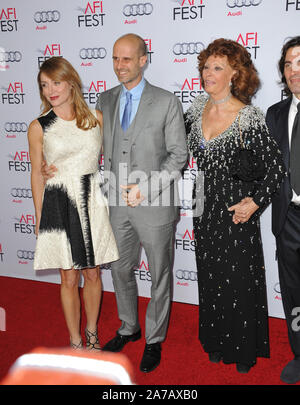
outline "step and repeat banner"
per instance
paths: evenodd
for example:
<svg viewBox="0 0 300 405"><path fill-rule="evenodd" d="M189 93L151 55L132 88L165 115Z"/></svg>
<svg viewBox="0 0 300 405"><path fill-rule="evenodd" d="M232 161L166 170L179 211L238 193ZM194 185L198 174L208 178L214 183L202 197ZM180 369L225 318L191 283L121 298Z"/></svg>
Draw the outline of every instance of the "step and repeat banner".
<svg viewBox="0 0 300 405"><path fill-rule="evenodd" d="M40 102L36 78L39 67L46 59L55 56L62 56L69 60L81 76L85 101L94 109L99 93L118 84L112 68L112 49L114 41L121 35L131 32L139 34L147 42L149 63L144 75L151 83L169 90L177 96L186 110L197 95L203 92L197 69L197 55L214 39L221 37L235 40L247 48L251 54L261 78L262 86L253 103L266 112L267 107L283 98L277 67L282 45L286 39L299 34L300 0L153 0L149 1L117 0L90 1L84 0L26 0L0 0L0 176L1 198L0 225L0 275L57 283L61 281L57 270L35 272L32 267L36 240L34 233L35 217L30 182L31 167L28 150L27 131L29 123L40 114ZM191 212L191 190L197 171L196 163L191 158L180 182L181 202L181 217L176 229L173 277L173 301L198 304L197 283L197 273L194 254L194 237ZM271 232L270 207L261 218L267 280L269 311L270 316L284 317L282 307L275 257L275 242ZM135 270L140 296L150 297L151 279L145 254L142 250L140 263ZM104 290L113 291L110 268L108 264L103 268L102 275Z"/></svg>

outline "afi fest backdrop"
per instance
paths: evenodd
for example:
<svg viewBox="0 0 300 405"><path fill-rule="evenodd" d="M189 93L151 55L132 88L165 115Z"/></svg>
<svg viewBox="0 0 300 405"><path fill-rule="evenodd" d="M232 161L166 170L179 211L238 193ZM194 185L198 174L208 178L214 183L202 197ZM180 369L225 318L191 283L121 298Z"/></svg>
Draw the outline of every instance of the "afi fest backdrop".
<svg viewBox="0 0 300 405"><path fill-rule="evenodd" d="M40 63L52 56L62 56L69 60L80 74L84 88L84 96L90 107L94 109L98 94L118 84L112 68L112 49L114 41L121 35L131 32L139 34L148 43L149 63L144 75L152 84L163 87L176 95L180 99L185 111L202 89L197 70L197 54L215 38L223 37L235 40L247 48L251 54L260 76L262 87L253 102L265 112L268 106L282 99L282 90L278 83L279 77L277 68L281 47L286 39L299 34L300 10L300 0L152 0L148 1L118 0L89 1L85 0L25 0L0 0L0 172L1 203L0 218L0 275L56 283L60 281L58 270L35 272L32 267L36 240L34 233L35 219L30 183L30 164L27 140L28 124L40 114L40 101L36 79ZM173 275L173 301L198 304L197 275L194 254L194 239L190 206L192 181L196 174L195 162L191 160L180 181L181 199L181 217L176 233ZM270 229L270 207L261 218L267 280L269 311L270 316L283 317L282 305L275 258L275 242ZM135 270L140 296L150 297L150 275L146 258L143 251L140 263ZM102 271L104 290L113 291L110 268L108 264Z"/></svg>

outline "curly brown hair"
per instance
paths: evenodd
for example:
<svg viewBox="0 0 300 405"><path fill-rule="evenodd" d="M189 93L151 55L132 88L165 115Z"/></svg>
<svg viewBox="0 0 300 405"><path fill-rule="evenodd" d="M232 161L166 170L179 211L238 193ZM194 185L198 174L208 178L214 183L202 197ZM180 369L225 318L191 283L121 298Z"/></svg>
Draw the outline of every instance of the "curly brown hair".
<svg viewBox="0 0 300 405"><path fill-rule="evenodd" d="M202 82L203 84L203 79L202 74L204 66L209 56L213 55L216 56L227 56L228 61L232 69L236 70L237 72L232 79L231 94L245 104L250 104L252 98L256 93L260 86L260 82L257 71L251 59L250 53L241 45L235 41L222 38L220 38L209 44L207 48L202 51L198 56L198 68Z"/></svg>

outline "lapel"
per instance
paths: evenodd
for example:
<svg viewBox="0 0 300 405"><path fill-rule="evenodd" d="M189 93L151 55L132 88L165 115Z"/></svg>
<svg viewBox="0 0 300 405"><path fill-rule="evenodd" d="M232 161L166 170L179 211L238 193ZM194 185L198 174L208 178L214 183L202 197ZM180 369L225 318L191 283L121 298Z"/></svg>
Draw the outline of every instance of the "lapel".
<svg viewBox="0 0 300 405"><path fill-rule="evenodd" d="M113 147L114 135L115 131L116 119L119 117L117 116L119 109L119 102L122 86L120 85L113 89L113 91L109 95L109 99L107 103L107 107L108 111L107 114L109 117L107 125L107 140L106 144L107 152L107 156L112 157Z"/></svg>
<svg viewBox="0 0 300 405"><path fill-rule="evenodd" d="M277 128L278 128L278 144L282 152L284 162L288 171L289 167L289 162L290 154L289 143L288 120L290 106L292 98L291 97L287 99L283 103L280 109Z"/></svg>
<svg viewBox="0 0 300 405"><path fill-rule="evenodd" d="M143 129L148 122L150 118L149 115L149 111L150 107L153 102L153 95L152 86L147 82L149 81L145 80L145 86L142 94L137 112L135 118L135 129L133 135L130 140L130 146L136 140L137 136L143 132Z"/></svg>

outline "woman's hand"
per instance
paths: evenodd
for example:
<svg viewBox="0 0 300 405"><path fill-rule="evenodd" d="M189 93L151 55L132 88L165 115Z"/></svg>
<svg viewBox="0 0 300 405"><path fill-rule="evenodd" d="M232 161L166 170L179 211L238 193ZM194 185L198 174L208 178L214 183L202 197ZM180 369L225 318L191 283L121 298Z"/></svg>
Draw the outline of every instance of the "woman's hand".
<svg viewBox="0 0 300 405"><path fill-rule="evenodd" d="M234 211L233 220L235 224L247 222L249 219L253 214L259 207L253 200L251 197L246 197L237 204L234 205L228 208L228 211Z"/></svg>

